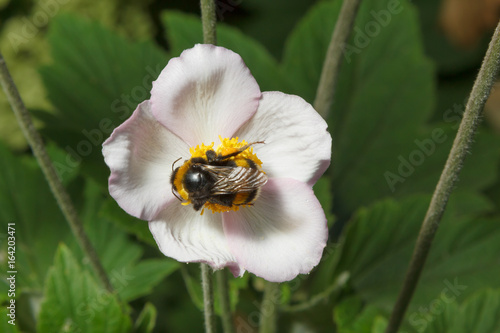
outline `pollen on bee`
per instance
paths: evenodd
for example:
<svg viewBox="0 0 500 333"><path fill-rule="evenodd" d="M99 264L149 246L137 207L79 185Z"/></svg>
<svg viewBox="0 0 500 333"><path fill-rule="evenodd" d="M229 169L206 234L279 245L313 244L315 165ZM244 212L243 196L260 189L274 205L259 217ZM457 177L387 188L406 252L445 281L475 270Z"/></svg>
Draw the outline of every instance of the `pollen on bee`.
<svg viewBox="0 0 500 333"><path fill-rule="evenodd" d="M203 205L200 215L203 215L205 209L209 209L214 213L221 213L231 211L237 211L242 207L251 206L255 200L259 187L263 185L267 179L265 176L249 176L257 171L265 175L265 173L262 169L262 162L253 151L253 147L244 140L239 141L239 137L229 138L223 138L219 136L221 143L214 149L214 141L208 145L202 144L190 148L191 158L184 163L179 169L173 183L176 190L185 201L181 205L188 205L192 203L196 206ZM193 183L191 183L189 190L185 186L185 176L187 171L194 166L203 171L197 171L202 177L204 173L213 174L220 181L216 184L223 184L225 193L233 195L234 199L229 199L219 194L210 194L205 187L195 191L193 189ZM247 168L253 172L244 172L243 174L248 176L240 177L232 179L223 170L217 171L214 167L234 168L239 167ZM244 192L238 190L242 184L251 189ZM213 183L212 186L217 186L212 178ZM212 152L207 155L210 150ZM233 192L230 188L234 188Z"/></svg>
<svg viewBox="0 0 500 333"><path fill-rule="evenodd" d="M237 211L241 208L239 207L244 207L248 205L236 206L238 205L232 205L231 207L225 206L220 205L208 202L206 204L205 202L204 208L208 209L212 211L212 214L218 213L222 213L232 211Z"/></svg>

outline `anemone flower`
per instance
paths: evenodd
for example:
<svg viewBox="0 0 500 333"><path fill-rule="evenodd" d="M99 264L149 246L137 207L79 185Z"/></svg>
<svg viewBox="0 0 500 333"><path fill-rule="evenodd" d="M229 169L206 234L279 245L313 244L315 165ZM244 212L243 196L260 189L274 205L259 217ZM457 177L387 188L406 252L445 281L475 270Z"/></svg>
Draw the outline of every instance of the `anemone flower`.
<svg viewBox="0 0 500 333"><path fill-rule="evenodd" d="M153 85L150 99L139 104L132 116L117 128L103 145L103 156L111 171L109 182L109 192L126 213L149 222L149 227L161 251L167 256L182 262L205 262L215 269L228 267L235 276L242 276L246 270L269 281L278 282L291 280L299 274L309 273L319 262L328 237L327 222L321 206L311 188L330 164L331 138L325 122L310 105L300 97L279 92L261 92L257 83L239 55L222 47L199 44L170 60ZM191 165L209 160L211 156L225 156L222 166L248 174L251 163L253 172L260 180L252 189L255 195L250 199L237 201L243 190L233 193L234 205L208 199L195 207L186 181L175 172L183 168L180 172L185 175ZM247 160L247 166L235 163Z"/></svg>

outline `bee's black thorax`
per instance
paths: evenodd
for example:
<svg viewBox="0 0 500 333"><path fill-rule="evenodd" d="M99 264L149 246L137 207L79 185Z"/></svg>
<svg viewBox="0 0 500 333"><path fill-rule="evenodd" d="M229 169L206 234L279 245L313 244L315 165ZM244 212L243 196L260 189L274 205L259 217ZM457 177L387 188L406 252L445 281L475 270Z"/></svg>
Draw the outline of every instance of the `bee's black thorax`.
<svg viewBox="0 0 500 333"><path fill-rule="evenodd" d="M170 179L174 195L179 194L179 188L175 185L180 183L189 197L194 209L199 210L208 202L223 206L228 207L252 204L258 195L260 186L264 183L252 183L248 180L253 178L249 174L255 175L255 171L248 172L241 168L246 168L258 171L258 167L253 160L246 158L236 158L237 162L230 157L235 157L248 148L248 145L235 152L227 155L218 154L212 149L205 151L206 158L200 157L194 157L189 160L185 161L183 166L177 168L173 171ZM225 180L232 177L232 171L239 167L240 173L244 175L235 180ZM243 184L248 188L242 191L238 190L239 186Z"/></svg>

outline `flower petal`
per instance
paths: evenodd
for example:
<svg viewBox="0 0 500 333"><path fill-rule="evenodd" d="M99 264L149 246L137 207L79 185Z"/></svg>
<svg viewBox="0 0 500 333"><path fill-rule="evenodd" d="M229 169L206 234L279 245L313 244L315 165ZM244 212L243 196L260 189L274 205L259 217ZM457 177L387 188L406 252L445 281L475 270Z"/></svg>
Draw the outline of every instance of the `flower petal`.
<svg viewBox="0 0 500 333"><path fill-rule="evenodd" d="M215 269L223 268L228 265L235 276L241 276L245 270L240 270L233 255L230 253L223 230L221 214L206 212L202 215L193 209L191 205L187 206L182 205L176 200L172 200L160 214L154 220L149 223L149 227L160 249L166 256L171 257L181 262L204 262L209 264Z"/></svg>
<svg viewBox="0 0 500 333"><path fill-rule="evenodd" d="M111 174L109 180L109 190L111 195L126 212L141 219L148 220L154 218L167 202L174 197L171 191L170 178L173 162L180 157L189 158L189 148L184 141L161 125L151 114L149 101L145 101L139 105L130 118L114 130L111 136L103 143L103 153L106 164L111 168Z"/></svg>
<svg viewBox="0 0 500 333"><path fill-rule="evenodd" d="M327 124L311 105L298 96L285 94L280 92L264 92L257 112L252 119L234 134L248 142L265 141L265 144L254 145L254 151L262 162L264 171L271 177L293 178L313 185L330 165L332 139L327 130Z"/></svg>
<svg viewBox="0 0 500 333"><path fill-rule="evenodd" d="M250 272L271 282L281 282L293 279L300 273L309 273L319 262L328 237L327 222L322 208L310 187L306 184L290 178L270 179L262 189L261 195L257 200L253 207L243 208L236 212L228 212L223 214L223 226L230 249L240 265Z"/></svg>
<svg viewBox="0 0 500 333"><path fill-rule="evenodd" d="M165 126L192 146L202 143L216 142L219 135L223 137L232 137L235 131L256 112L261 94L257 83L239 55L225 48L202 44L198 44L194 47L183 52L180 57L171 59L154 83L151 93L152 110L155 117Z"/></svg>

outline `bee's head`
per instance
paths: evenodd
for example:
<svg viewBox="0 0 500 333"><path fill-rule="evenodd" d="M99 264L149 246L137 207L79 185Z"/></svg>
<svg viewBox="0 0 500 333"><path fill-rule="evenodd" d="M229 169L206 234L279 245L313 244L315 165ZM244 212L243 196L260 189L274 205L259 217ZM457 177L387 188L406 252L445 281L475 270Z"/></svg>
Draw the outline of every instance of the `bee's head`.
<svg viewBox="0 0 500 333"><path fill-rule="evenodd" d="M196 160L192 159L185 161L184 164L174 169L175 163L181 159L179 159L172 164L172 172L170 180L172 192L175 197L181 201L188 203L193 203L200 202L204 203L210 195L213 181L209 174L204 170L200 166Z"/></svg>

